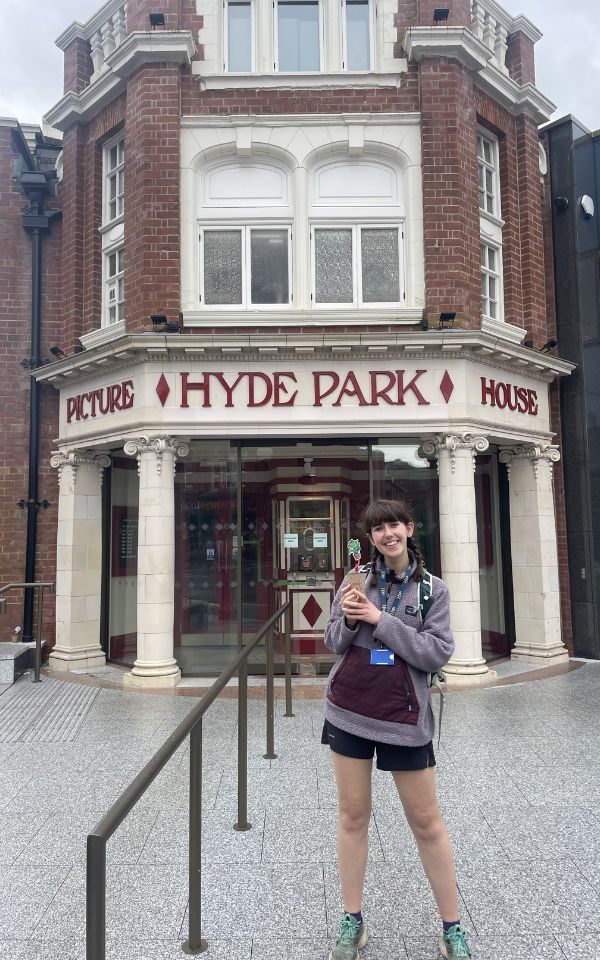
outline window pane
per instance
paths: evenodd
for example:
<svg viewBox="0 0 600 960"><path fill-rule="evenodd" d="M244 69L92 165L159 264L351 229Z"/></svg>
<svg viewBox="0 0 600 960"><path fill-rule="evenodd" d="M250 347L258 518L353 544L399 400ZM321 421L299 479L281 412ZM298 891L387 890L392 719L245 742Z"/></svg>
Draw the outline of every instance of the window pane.
<svg viewBox="0 0 600 960"><path fill-rule="evenodd" d="M492 248L487 247L488 261L488 265L490 270L496 272L496 251Z"/></svg>
<svg viewBox="0 0 600 960"><path fill-rule="evenodd" d="M315 233L315 277L316 301L322 303L353 303L352 230L348 229L331 230L317 229Z"/></svg>
<svg viewBox="0 0 600 960"><path fill-rule="evenodd" d="M278 2L278 69L283 72L316 71L320 70L319 13L319 5L316 1L292 3L284 2Z"/></svg>
<svg viewBox="0 0 600 960"><path fill-rule="evenodd" d="M251 230L251 303L256 304L281 304L289 302L288 262L288 230Z"/></svg>
<svg viewBox="0 0 600 960"><path fill-rule="evenodd" d="M252 68L252 40L251 3L228 3L227 11L228 19L228 54L227 59L229 71L240 72L250 72Z"/></svg>
<svg viewBox="0 0 600 960"><path fill-rule="evenodd" d="M362 292L362 302L397 302L400 298L400 287L398 229L361 229Z"/></svg>
<svg viewBox="0 0 600 960"><path fill-rule="evenodd" d="M228 231L204 231L204 303L209 304L242 304L242 244L241 231L236 230Z"/></svg>
<svg viewBox="0 0 600 960"><path fill-rule="evenodd" d="M110 148L109 155L109 169L114 169L118 164L118 145L116 144Z"/></svg>
<svg viewBox="0 0 600 960"><path fill-rule="evenodd" d="M369 4L368 0L346 0L346 66L348 70L368 70L370 67Z"/></svg>

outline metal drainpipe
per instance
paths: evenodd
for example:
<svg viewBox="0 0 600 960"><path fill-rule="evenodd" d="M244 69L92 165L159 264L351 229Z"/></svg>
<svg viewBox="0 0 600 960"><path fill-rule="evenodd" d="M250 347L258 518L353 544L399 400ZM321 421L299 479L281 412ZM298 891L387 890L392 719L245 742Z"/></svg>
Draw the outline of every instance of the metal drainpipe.
<svg viewBox="0 0 600 960"><path fill-rule="evenodd" d="M20 184L30 203L29 209L22 215L22 226L32 237L32 263L31 346L30 369L35 369L43 364L40 355L41 342L42 235L49 232L51 220L61 215L61 210L43 211L44 199L51 194L51 189L45 174L35 171L27 171L20 176ZM37 537L39 434L39 415L40 385L33 375L30 380L29 430L27 516L25 570L24 579L28 582L35 582L35 560ZM31 642L33 637L34 591L30 589L24 592L23 627L23 642Z"/></svg>

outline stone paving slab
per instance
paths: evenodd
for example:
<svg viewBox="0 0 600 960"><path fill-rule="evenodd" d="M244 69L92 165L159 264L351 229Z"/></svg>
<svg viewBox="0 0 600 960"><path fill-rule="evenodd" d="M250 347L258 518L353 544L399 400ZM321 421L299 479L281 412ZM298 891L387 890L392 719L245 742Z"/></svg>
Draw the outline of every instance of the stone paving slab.
<svg viewBox="0 0 600 960"><path fill-rule="evenodd" d="M600 664L589 663L580 669L551 679L452 693L447 697L442 744L436 751L440 800L455 847L462 918L471 935L476 960L600 960L600 716L597 711ZM213 960L325 960L341 908L334 842L336 797L330 753L319 744L323 709L317 700L296 699L293 718L283 718L284 704L276 702L276 760L264 760L264 701L249 701L249 832L236 833L237 704L233 700L217 700L204 722L203 928ZM0 705L10 700L12 740L0 744L0 960L85 960L85 836L113 800L197 702L193 697L170 697L85 687L94 694L79 723L65 715L66 741L54 723L54 740L45 742L41 718L50 693L68 703L62 680L32 686L25 676L0 697ZM187 925L188 750L184 743L108 844L107 960L172 960L180 956ZM435 906L389 775L374 771L372 837L363 907L372 937L362 960L434 960L439 929ZM38 742L28 741L25 729L36 717Z"/></svg>

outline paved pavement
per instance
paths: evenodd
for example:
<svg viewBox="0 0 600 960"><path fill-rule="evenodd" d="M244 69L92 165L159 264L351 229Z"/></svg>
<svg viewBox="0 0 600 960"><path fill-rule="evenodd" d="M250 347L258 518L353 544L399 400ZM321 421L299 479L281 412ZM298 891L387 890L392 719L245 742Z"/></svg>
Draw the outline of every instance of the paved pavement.
<svg viewBox="0 0 600 960"><path fill-rule="evenodd" d="M438 765L440 794L455 846L463 916L479 960L600 960L600 664L589 663L561 677L448 695ZM28 676L0 695L0 952L1 960L81 960L84 956L85 835L159 744L194 705L194 699L85 688L48 678L33 687ZM335 792L328 750L320 746L321 706L318 701L296 700L294 719L282 718L283 704L277 701L276 745L278 760L264 761L264 703L250 700L249 833L234 833L235 805L236 701L222 699L215 703L205 721L204 931L214 960L320 960L334 935L340 910L334 840ZM186 929L187 761L183 746L108 844L108 960L179 960ZM388 774L375 773L370 855L364 910L372 937L363 960L433 960L440 923ZM50 732L40 720L51 718Z"/></svg>

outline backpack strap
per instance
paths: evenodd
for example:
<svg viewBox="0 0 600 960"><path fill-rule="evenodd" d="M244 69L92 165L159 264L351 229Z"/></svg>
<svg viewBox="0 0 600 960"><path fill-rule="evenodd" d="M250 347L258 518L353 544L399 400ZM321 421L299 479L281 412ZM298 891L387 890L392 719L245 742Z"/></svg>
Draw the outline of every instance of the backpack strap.
<svg viewBox="0 0 600 960"><path fill-rule="evenodd" d="M433 601L433 582L431 573L424 568L422 578L418 585L418 607L422 625ZM438 748L440 743L443 712L445 699L444 695L443 684L447 681L442 672L436 672L428 674L428 687L430 688L434 686L438 689L440 697L440 706L438 722Z"/></svg>

